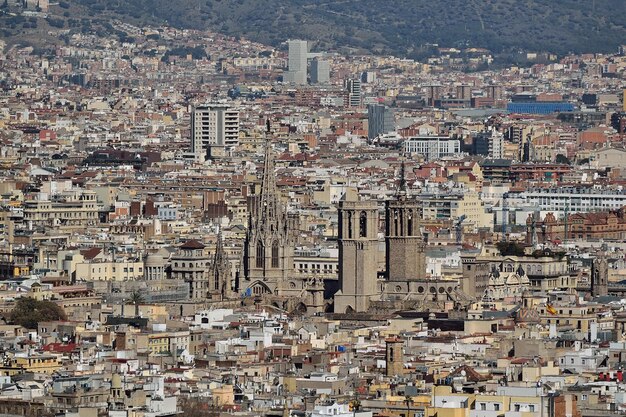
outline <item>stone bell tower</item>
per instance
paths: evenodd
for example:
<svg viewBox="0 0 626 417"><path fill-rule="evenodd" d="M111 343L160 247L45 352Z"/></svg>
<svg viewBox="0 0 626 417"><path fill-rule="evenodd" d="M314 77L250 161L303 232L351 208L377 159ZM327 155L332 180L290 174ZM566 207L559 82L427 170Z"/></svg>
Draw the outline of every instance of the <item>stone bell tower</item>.
<svg viewBox="0 0 626 417"><path fill-rule="evenodd" d="M340 201L339 208L339 290L335 295L334 304L334 312L339 313L365 312L369 309L371 298L377 294L377 281L378 223L378 205L376 201Z"/></svg>
<svg viewBox="0 0 626 417"><path fill-rule="evenodd" d="M404 341L395 337L390 337L385 340L386 344L386 375L390 377L402 375L404 372L403 347Z"/></svg>
<svg viewBox="0 0 626 417"><path fill-rule="evenodd" d="M386 222L386 268L388 281L406 281L424 279L426 271L425 243L420 230L421 222L421 209L416 201L407 198L407 192L403 163L401 168L400 181L396 198L386 202L385 218Z"/></svg>
<svg viewBox="0 0 626 417"><path fill-rule="evenodd" d="M605 253L601 252L593 261L592 268L591 291L593 296L601 296L608 295L608 262Z"/></svg>

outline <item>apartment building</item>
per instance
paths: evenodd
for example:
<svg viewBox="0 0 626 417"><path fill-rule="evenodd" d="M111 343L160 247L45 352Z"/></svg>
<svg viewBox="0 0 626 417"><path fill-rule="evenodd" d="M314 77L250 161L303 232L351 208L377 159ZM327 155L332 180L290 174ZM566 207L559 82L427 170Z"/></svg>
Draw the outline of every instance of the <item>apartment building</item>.
<svg viewBox="0 0 626 417"><path fill-rule="evenodd" d="M40 199L32 200L27 200L24 204L24 221L33 227L56 226L79 229L96 225L98 221L98 206L96 193L90 190L74 189L57 195L52 198L42 195Z"/></svg>
<svg viewBox="0 0 626 417"><path fill-rule="evenodd" d="M230 148L237 146L239 142L239 111L232 108L228 105L222 104L211 104L206 106L199 106L194 109L191 116L191 150L194 155L207 159L224 156Z"/></svg>

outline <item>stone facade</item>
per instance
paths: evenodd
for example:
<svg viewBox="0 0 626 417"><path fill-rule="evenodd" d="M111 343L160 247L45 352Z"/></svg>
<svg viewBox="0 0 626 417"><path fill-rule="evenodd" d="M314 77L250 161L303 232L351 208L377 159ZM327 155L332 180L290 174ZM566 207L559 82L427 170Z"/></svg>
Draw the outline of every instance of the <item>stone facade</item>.
<svg viewBox="0 0 626 417"><path fill-rule="evenodd" d="M202 243L196 240L189 240L180 246L179 250L171 259L171 278L185 281L189 286L189 299L196 301L205 301L208 295L208 288L210 265L210 257L206 252L205 247Z"/></svg>
<svg viewBox="0 0 626 417"><path fill-rule="evenodd" d="M240 286L244 295L260 297L280 308L290 311L297 310L303 313L323 312L324 308L324 286L322 276L305 276L298 274L294 267L294 252L296 244L297 216L288 214L276 184L273 154L269 139L266 143L263 175L260 194L250 214L244 250L244 281Z"/></svg>
<svg viewBox="0 0 626 417"><path fill-rule="evenodd" d="M604 296L608 295L608 262L604 254L600 254L597 258L593 260L592 274L591 287L591 291L593 296Z"/></svg>
<svg viewBox="0 0 626 417"><path fill-rule="evenodd" d="M376 201L359 201L355 202L343 201L339 203L339 291L335 294L334 309L335 313L358 312L364 312L368 311L371 299L378 294L377 283L378 221L378 206Z"/></svg>

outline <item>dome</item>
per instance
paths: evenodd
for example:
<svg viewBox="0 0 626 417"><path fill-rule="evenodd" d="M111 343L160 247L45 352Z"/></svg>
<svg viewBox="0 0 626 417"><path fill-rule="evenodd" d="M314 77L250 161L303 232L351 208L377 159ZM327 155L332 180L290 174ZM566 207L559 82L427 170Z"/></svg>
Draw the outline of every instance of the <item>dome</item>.
<svg viewBox="0 0 626 417"><path fill-rule="evenodd" d="M539 313L534 309L524 307L519 309L514 320L518 323L540 323L540 318Z"/></svg>
<svg viewBox="0 0 626 417"><path fill-rule="evenodd" d="M165 266L167 262L165 258L159 253L152 253L154 254L149 254L145 259L145 266L148 267L163 267Z"/></svg>

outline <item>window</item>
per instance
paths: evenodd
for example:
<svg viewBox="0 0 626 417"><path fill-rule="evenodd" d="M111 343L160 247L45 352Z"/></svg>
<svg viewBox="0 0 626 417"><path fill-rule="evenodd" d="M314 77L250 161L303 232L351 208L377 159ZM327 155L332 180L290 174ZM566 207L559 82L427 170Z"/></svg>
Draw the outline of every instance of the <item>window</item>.
<svg viewBox="0 0 626 417"><path fill-rule="evenodd" d="M352 212L348 212L348 237L349 239L353 238L353 225Z"/></svg>
<svg viewBox="0 0 626 417"><path fill-rule="evenodd" d="M535 406L533 405L529 405L529 410L530 412L534 412L535 410Z"/></svg>
<svg viewBox="0 0 626 417"><path fill-rule="evenodd" d="M494 403L494 410L496 411L500 411L500 404L496 403L495 405Z"/></svg>
<svg viewBox="0 0 626 417"><path fill-rule="evenodd" d="M263 268L264 266L265 256L265 252L264 247L262 242L257 242L256 249L256 267L259 268Z"/></svg>
<svg viewBox="0 0 626 417"><path fill-rule="evenodd" d="M359 237L366 237L367 235L367 214L365 211L361 211L359 218Z"/></svg>
<svg viewBox="0 0 626 417"><path fill-rule="evenodd" d="M272 245L271 262L271 267L274 268L278 268L279 266L279 253L278 240L274 241Z"/></svg>
<svg viewBox="0 0 626 417"><path fill-rule="evenodd" d="M486 409L486 403L480 403L480 409L481 411L485 411Z"/></svg>
<svg viewBox="0 0 626 417"><path fill-rule="evenodd" d="M514 410L515 412L519 412L520 410L520 404L515 404L514 406Z"/></svg>

